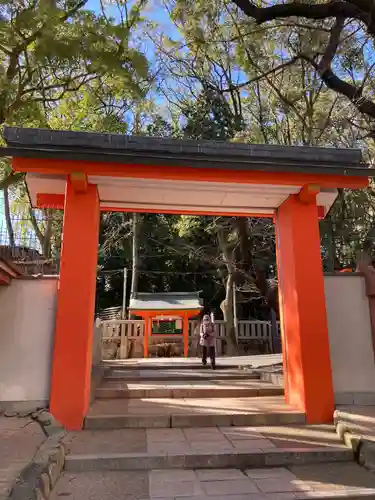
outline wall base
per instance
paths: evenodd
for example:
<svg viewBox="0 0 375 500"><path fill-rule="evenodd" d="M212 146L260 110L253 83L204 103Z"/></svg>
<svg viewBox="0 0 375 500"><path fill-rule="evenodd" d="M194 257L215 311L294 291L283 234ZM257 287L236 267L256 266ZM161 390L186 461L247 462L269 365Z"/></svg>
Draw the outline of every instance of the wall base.
<svg viewBox="0 0 375 500"><path fill-rule="evenodd" d="M34 400L32 401L0 401L0 413L31 413L37 411L41 409L48 408L49 404L48 400Z"/></svg>
<svg viewBox="0 0 375 500"><path fill-rule="evenodd" d="M371 406L375 405L375 391L367 391L361 392L363 391L356 391L352 392L346 391L348 392L335 392L335 405L346 405L367 406Z"/></svg>

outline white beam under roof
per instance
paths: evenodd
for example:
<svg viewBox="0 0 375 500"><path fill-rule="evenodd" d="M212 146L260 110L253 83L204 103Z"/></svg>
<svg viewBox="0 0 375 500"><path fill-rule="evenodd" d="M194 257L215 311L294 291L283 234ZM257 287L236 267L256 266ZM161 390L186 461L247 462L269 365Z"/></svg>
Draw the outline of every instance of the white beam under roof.
<svg viewBox="0 0 375 500"><path fill-rule="evenodd" d="M131 211L162 211L198 212L248 214L254 213L261 214L271 214L292 194L297 194L303 186L293 185L288 186L279 185L212 182L164 180L98 176L88 176L89 183L97 185L101 206L115 210L127 209ZM35 207L38 193L65 194L66 177L62 176L53 176L30 173L25 177L32 202ZM337 195L337 189L326 189L318 194L317 203L325 207L325 213L329 210Z"/></svg>

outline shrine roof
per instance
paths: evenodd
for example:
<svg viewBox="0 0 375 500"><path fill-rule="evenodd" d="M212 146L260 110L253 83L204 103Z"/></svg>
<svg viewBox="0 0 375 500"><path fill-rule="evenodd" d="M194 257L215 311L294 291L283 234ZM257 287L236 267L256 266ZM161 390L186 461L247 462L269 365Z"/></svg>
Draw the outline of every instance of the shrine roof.
<svg viewBox="0 0 375 500"><path fill-rule="evenodd" d="M292 172L322 174L361 176L375 176L375 170L362 162L362 152L358 149L347 149L301 146L287 146L247 144L233 142L198 140L187 140L114 134L6 127L3 134L8 147L0 148L0 155L27 158L56 158L66 160L104 162L161 166L265 171L272 172Z"/></svg>
<svg viewBox="0 0 375 500"><path fill-rule="evenodd" d="M135 293L130 299L129 309L133 311L163 311L200 310L203 308L203 301L199 296L199 292L191 292L169 293Z"/></svg>

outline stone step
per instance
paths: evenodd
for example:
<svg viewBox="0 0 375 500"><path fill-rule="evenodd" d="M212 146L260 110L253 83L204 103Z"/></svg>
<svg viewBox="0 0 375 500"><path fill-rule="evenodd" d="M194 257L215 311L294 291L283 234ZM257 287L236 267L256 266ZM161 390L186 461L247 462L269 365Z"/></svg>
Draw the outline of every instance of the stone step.
<svg viewBox="0 0 375 500"><path fill-rule="evenodd" d="M274 396L272 397L231 398L155 398L133 399L99 399L94 402L86 418L85 425L86 429L154 428L228 426L245 426L301 424L305 422L305 415L286 404L282 396Z"/></svg>
<svg viewBox="0 0 375 500"><path fill-rule="evenodd" d="M99 388L97 388L95 394L97 399L128 398L132 399L151 398L227 398L262 397L283 395L284 391L282 387L278 387L271 384L258 381L249 381L245 380L228 382L215 380L202 382L203 381L162 382L164 381L130 383L114 380L108 380L103 382Z"/></svg>
<svg viewBox="0 0 375 500"><path fill-rule="evenodd" d="M253 468L237 469L224 469L212 468L208 469L113 471L99 471L80 473L67 471L61 477L50 496L50 500L60 500L64 495L73 500L87 500L118 499L122 498L136 500L284 500L324 499L329 500L344 499L348 500L375 499L375 479L373 475L355 463L332 463L297 465L286 467L275 467L264 469Z"/></svg>
<svg viewBox="0 0 375 500"><path fill-rule="evenodd" d="M207 413L203 415L193 414L175 415L177 414L155 415L136 414L132 415L110 415L88 416L85 421L85 428L94 430L99 429L161 428L180 428L188 426L203 427L218 426L222 425L229 426L241 426L278 425L300 424L305 422L305 415L301 413L278 413L276 412L271 414L267 413L232 413L231 415Z"/></svg>
<svg viewBox="0 0 375 500"><path fill-rule="evenodd" d="M174 381L219 380L259 380L260 378L259 374L249 371L240 369L234 370L213 370L209 367L202 369L187 370L185 369L181 370L173 369L160 371L151 369L128 369L124 370L120 369L113 369L106 371L104 379L107 380L121 380L129 382L142 381Z"/></svg>
<svg viewBox="0 0 375 500"><path fill-rule="evenodd" d="M103 361L104 366L109 367L107 368L123 371L127 371L136 369L141 371L146 370L157 370L161 371L178 370L198 370L202 369L202 363L200 359L196 358L188 358L184 361L185 358L148 358L148 363L143 362L143 360L135 360L129 359L122 362L117 360L110 360ZM246 368L246 365L242 365L234 362L230 363L220 363L220 359L218 359L216 369L220 371L236 370Z"/></svg>
<svg viewBox="0 0 375 500"><path fill-rule="evenodd" d="M122 470L182 469L234 468L238 469L288 466L302 464L309 464L353 461L353 454L349 449L321 448L313 448L302 451L285 448L284 449L259 451L204 451L193 453L140 453L118 454L101 454L97 456L81 456L71 455L66 458L65 467L66 471Z"/></svg>
<svg viewBox="0 0 375 500"><path fill-rule="evenodd" d="M334 430L333 426L280 426L265 427L210 427L204 428L196 427L168 429L133 429L85 431L68 434L64 443L67 449L66 468L71 471L111 470L187 469L236 468L240 469L272 467L301 464L341 462L353 460L353 452L343 445Z"/></svg>

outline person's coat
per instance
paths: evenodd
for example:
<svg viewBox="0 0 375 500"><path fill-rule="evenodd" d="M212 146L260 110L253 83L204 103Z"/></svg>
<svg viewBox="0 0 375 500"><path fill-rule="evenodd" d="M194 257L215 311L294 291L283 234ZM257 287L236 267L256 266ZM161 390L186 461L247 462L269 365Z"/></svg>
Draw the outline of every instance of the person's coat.
<svg viewBox="0 0 375 500"><path fill-rule="evenodd" d="M215 347L216 343L216 335L215 326L212 322L206 323L202 322L200 326L200 344L201 346L210 347Z"/></svg>

